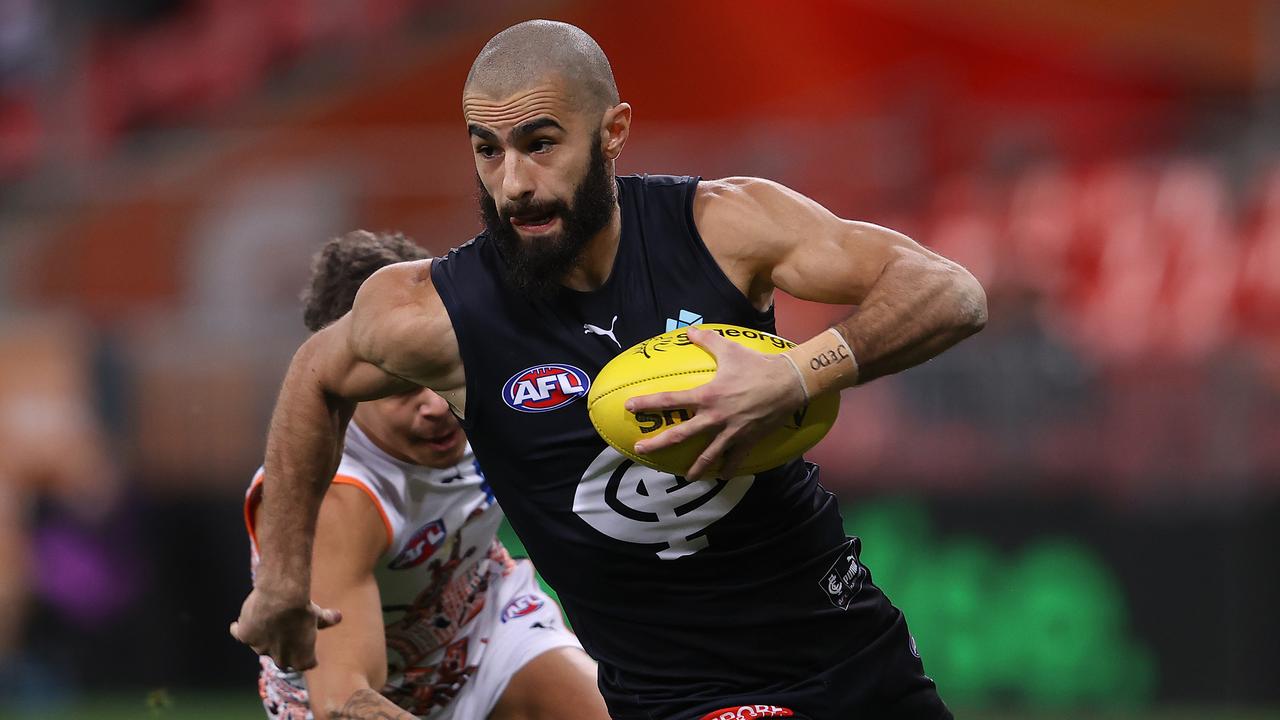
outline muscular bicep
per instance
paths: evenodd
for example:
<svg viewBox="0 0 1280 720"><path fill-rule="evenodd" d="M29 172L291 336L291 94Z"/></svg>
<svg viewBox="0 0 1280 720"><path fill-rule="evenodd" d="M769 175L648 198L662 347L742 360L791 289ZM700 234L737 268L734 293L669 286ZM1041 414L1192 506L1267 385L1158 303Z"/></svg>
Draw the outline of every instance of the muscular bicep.
<svg viewBox="0 0 1280 720"><path fill-rule="evenodd" d="M783 248L777 261L768 272L773 285L801 299L836 304L859 305L891 261L919 259L933 261L941 259L903 234L871 223L838 219L833 216L834 221L823 222L820 230L811 236L795 237L789 247Z"/></svg>
<svg viewBox="0 0 1280 720"><path fill-rule="evenodd" d="M308 339L299 350L294 362L304 362L306 372L324 393L354 402L379 398L403 392L414 386L412 382L389 372L361 354L353 341L354 324L352 314L348 313L336 322L318 332Z"/></svg>
<svg viewBox="0 0 1280 720"><path fill-rule="evenodd" d="M386 681L386 648L380 596L374 573L375 566L389 543L389 532L375 501L358 486L339 476L328 490L322 503L313 555L312 597L320 606L339 609L344 617L342 623L319 632L316 647L318 666L306 674L311 702L318 718L327 717L329 710L341 707L355 691L365 687L379 689Z"/></svg>
<svg viewBox="0 0 1280 720"><path fill-rule="evenodd" d="M899 259L944 260L901 233L869 223L842 219L812 199L772 181L753 178L732 178L700 184L694 214L702 237L723 269L754 297L764 296L776 287L802 299L834 304L860 304L888 264Z"/></svg>

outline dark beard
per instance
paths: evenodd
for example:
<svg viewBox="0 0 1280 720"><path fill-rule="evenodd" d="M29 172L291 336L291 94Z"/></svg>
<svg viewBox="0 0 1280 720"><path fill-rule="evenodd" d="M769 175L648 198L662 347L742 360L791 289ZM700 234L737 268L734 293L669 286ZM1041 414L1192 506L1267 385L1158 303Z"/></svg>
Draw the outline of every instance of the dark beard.
<svg viewBox="0 0 1280 720"><path fill-rule="evenodd" d="M503 257L507 280L518 292L532 298L546 299L557 293L567 272L577 264L590 240L609 223L616 203L616 193L600 143L594 143L583 178L574 191L571 207L562 200L517 203L504 207L506 218L500 217L494 200L477 177L478 197L481 218ZM518 215L555 213L562 221L561 233L532 241L522 240L508 218Z"/></svg>

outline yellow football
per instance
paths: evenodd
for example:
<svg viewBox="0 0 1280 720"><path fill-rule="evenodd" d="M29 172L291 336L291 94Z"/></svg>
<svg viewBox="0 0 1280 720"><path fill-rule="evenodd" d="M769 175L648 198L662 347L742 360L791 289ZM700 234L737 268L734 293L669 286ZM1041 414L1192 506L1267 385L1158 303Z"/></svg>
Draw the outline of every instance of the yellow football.
<svg viewBox="0 0 1280 720"><path fill-rule="evenodd" d="M711 441L710 435L703 433L677 445L643 455L634 452L634 443L691 418L693 413L686 409L632 413L625 410L624 404L629 398L658 392L687 390L710 381L716 370L716 358L690 341L686 328L679 328L656 336L627 349L605 365L592 383L588 395L588 412L595 428L604 440L624 455L647 466L676 475L682 475ZM799 456L823 438L836 420L840 396L833 392L814 399L806 410L759 441L736 471L737 475L749 475L773 468ZM781 353L796 344L760 330L724 324L703 324L696 327L716 332L725 338L763 353Z"/></svg>

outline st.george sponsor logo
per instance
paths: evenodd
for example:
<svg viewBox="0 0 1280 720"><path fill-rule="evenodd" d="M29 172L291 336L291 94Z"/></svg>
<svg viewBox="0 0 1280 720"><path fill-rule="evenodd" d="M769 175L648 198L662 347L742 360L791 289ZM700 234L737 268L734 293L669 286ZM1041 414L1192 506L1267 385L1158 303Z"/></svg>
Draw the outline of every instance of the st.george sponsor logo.
<svg viewBox="0 0 1280 720"><path fill-rule="evenodd" d="M501 622L504 623L516 618L523 617L539 610L543 605L543 601L535 595L529 594L524 594L512 599L504 608L501 614Z"/></svg>
<svg viewBox="0 0 1280 720"><path fill-rule="evenodd" d="M779 717L792 717L796 714L790 709L772 705L754 704L723 708L704 715L700 720L752 720L756 718Z"/></svg>
<svg viewBox="0 0 1280 720"><path fill-rule="evenodd" d="M590 380L586 373L576 367L564 364L547 364L530 367L515 374L505 384L502 391L503 400L510 408L523 412L536 413L550 411L566 405L581 397L585 397L590 386Z"/></svg>
<svg viewBox="0 0 1280 720"><path fill-rule="evenodd" d="M634 347L631 352L642 355L647 359L653 359L656 354L665 352L674 346L679 347L693 344L685 330L672 335L665 334L653 337ZM741 337L752 340L765 340L779 350L784 350L796 347L795 343L766 332L745 328L720 328L716 327L709 329L726 338L732 338Z"/></svg>
<svg viewBox="0 0 1280 720"><path fill-rule="evenodd" d="M418 566L432 556L442 545L447 535L446 529L443 519L437 519L423 526L410 537L399 554L389 563L389 568L393 570L403 570Z"/></svg>

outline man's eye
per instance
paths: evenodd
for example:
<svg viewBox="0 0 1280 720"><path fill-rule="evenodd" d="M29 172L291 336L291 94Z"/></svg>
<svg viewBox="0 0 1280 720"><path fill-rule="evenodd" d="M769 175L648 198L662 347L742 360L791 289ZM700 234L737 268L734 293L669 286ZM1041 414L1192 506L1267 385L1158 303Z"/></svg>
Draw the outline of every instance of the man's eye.
<svg viewBox="0 0 1280 720"><path fill-rule="evenodd" d="M531 152L541 152L549 149L555 144L551 141L546 139L535 140L531 145Z"/></svg>
<svg viewBox="0 0 1280 720"><path fill-rule="evenodd" d="M476 153L487 159L490 159L496 156L497 152L495 148L491 146L484 145L476 148Z"/></svg>

